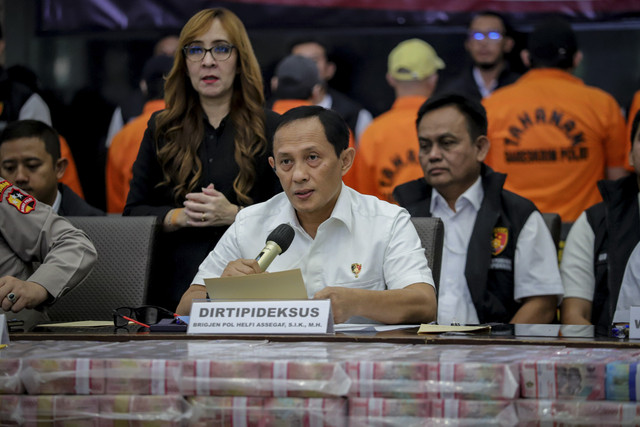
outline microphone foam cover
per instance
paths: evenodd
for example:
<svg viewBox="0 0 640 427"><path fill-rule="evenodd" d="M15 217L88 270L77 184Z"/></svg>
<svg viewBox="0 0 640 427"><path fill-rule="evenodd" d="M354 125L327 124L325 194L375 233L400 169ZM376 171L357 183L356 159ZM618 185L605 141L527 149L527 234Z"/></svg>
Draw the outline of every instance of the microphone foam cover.
<svg viewBox="0 0 640 427"><path fill-rule="evenodd" d="M283 253L287 250L291 243L295 235L294 229L288 224L281 224L272 231L267 238L267 242L271 241L277 244L281 249L281 253Z"/></svg>

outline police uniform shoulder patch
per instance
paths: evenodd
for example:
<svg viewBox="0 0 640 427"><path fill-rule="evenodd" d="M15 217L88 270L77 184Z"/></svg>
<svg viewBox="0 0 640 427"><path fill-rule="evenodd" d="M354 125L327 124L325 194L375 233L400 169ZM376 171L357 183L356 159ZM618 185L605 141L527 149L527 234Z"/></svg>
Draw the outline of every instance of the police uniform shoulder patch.
<svg viewBox="0 0 640 427"><path fill-rule="evenodd" d="M508 232L508 228L504 227L495 227L493 230L493 236L491 244L492 248L492 255L495 256L503 252L507 245L508 241L509 234Z"/></svg>
<svg viewBox="0 0 640 427"><path fill-rule="evenodd" d="M5 180L1 180L3 181L0 181L0 201L1 203L4 198L4 193L6 189L12 187L12 185L9 181Z"/></svg>
<svg viewBox="0 0 640 427"><path fill-rule="evenodd" d="M14 187L10 189L6 197L7 202L15 207L23 214L27 214L34 210L36 205L36 199L32 196L24 192L19 189Z"/></svg>

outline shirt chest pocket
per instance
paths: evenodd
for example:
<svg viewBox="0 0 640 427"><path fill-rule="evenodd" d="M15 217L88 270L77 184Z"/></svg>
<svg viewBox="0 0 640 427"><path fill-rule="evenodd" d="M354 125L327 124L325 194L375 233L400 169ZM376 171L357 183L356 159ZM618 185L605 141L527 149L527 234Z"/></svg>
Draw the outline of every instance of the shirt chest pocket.
<svg viewBox="0 0 640 427"><path fill-rule="evenodd" d="M354 279L337 282L333 285L342 287L355 289L376 290L384 290L385 288L384 282L381 278L367 279L362 280L353 278Z"/></svg>

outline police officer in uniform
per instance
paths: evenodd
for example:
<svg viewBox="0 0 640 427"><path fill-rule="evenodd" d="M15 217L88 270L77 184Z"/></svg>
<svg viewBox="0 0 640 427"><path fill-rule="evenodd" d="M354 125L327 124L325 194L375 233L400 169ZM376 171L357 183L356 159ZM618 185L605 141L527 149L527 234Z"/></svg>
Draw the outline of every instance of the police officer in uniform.
<svg viewBox="0 0 640 427"><path fill-rule="evenodd" d="M91 270L97 258L96 250L84 232L75 228L67 221L54 213L50 207L0 177L0 314L4 313L8 320L15 319L24 321L24 326L26 330L47 319L46 306L50 305L85 278Z"/></svg>

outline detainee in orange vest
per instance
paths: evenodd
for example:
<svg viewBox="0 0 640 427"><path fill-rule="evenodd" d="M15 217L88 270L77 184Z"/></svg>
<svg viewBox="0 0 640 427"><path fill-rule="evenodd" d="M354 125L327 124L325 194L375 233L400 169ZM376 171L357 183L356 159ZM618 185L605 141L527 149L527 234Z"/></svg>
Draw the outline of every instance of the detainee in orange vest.
<svg viewBox="0 0 640 427"><path fill-rule="evenodd" d="M575 35L569 23L557 17L551 17L537 25L529 38L528 50L523 51L523 61L533 68L514 83L497 90L483 101L488 115L488 136L492 146L485 161L495 170L508 174L504 188L533 201L541 212L558 213L563 222L573 222L585 209L602 200L596 184L601 179L616 179L627 174L624 167L629 153L625 139L625 124L619 105L611 95L600 89L586 85L583 81L571 74L582 58Z"/></svg>
<svg viewBox="0 0 640 427"><path fill-rule="evenodd" d="M390 110L375 118L361 136L351 173L356 174L354 187L358 192L375 196L382 200L395 203L392 193L396 186L425 176L418 158L418 137L416 127L416 118L419 108L434 92L438 79L438 71L446 66L432 46L422 40L414 38L401 42L389 53L386 80L393 89L396 98Z"/></svg>

